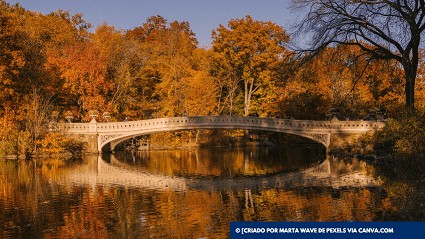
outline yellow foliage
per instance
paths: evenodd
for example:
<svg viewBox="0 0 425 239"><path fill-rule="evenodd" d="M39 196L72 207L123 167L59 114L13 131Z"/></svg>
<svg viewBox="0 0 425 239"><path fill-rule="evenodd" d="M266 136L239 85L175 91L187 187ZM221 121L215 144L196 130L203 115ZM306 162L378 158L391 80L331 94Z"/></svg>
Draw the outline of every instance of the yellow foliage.
<svg viewBox="0 0 425 239"><path fill-rule="evenodd" d="M216 106L216 102L217 88L214 83L211 77L206 74L208 73L200 71L202 72L195 72L193 76L185 79L185 84L187 84L184 91L184 98L185 100L184 107L189 115L206 115L213 112Z"/></svg>
<svg viewBox="0 0 425 239"><path fill-rule="evenodd" d="M39 142L41 146L41 152L49 154L57 154L69 152L73 153L76 150L81 150L82 148L81 143L77 142L76 141L65 136L64 134L56 132L49 132L51 133L46 134L44 138Z"/></svg>
<svg viewBox="0 0 425 239"><path fill-rule="evenodd" d="M180 146L181 142L181 133L177 132L164 132L160 133L152 134L150 140L151 144L156 145L159 147L175 147Z"/></svg>

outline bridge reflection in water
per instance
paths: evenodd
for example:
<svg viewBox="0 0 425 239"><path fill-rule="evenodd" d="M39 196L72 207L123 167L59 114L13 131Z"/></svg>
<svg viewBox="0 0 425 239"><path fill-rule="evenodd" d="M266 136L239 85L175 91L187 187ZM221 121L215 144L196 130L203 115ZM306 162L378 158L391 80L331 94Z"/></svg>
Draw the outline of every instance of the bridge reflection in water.
<svg viewBox="0 0 425 239"><path fill-rule="evenodd" d="M267 176L243 176L232 178L213 177L199 178L191 178L156 174L132 165L117 160L114 155L111 155L110 162L106 162L101 156L89 158L89 162L90 166L84 165L80 165L68 170L63 180L65 185L84 185L110 187L114 187L119 186L127 188L135 188L161 190L182 191L191 190L214 191L245 190L256 189L279 188L290 189L294 188L317 187L344 188L342 187L375 187L381 185L380 179L373 176L364 162L354 161L346 164L335 158L328 158L319 164L294 172L285 172Z"/></svg>

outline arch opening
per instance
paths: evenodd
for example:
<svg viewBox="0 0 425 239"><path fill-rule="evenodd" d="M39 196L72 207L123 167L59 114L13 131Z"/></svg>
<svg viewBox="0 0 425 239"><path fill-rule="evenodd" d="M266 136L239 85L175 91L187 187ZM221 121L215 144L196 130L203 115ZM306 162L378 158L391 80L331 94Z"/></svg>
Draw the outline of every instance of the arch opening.
<svg viewBox="0 0 425 239"><path fill-rule="evenodd" d="M286 141L286 143L293 143L306 144L317 143L323 145L326 151L329 143L330 136L326 134L298 133L291 130L265 130L240 128L232 129L224 128L220 129L214 128L190 128L186 129L164 130L159 130L147 132L135 132L130 134L113 137L106 141L100 144L99 151L102 152L110 152L115 150L119 147L131 147L136 148L140 146L140 140L146 140L146 136L151 137L149 136L161 133L166 133L166 132L178 134L182 132L190 132L195 135L197 131L206 130L222 132L237 131L241 131L248 130L251 134L247 137L253 137L244 140L255 142L263 142L265 137L274 137L273 141ZM132 142L126 146L122 144L129 140ZM198 136L193 135L192 134L192 141ZM242 133L238 136L242 138ZM267 145L267 143L261 145Z"/></svg>

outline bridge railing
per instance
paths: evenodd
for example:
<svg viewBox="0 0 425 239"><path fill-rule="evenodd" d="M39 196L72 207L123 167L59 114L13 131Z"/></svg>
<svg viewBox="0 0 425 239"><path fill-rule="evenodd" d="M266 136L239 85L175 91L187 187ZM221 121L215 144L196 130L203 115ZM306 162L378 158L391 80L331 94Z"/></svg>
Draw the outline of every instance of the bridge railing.
<svg viewBox="0 0 425 239"><path fill-rule="evenodd" d="M282 129L284 128L298 130L334 130L338 131L357 130L370 130L380 128L384 126L386 122L378 121L341 121L337 120L327 121L299 120L287 119L254 117L231 116L190 116L188 117L181 117L163 118L120 122L98 123L94 122L90 123L63 123L59 124L59 128L69 133L83 134L88 133L103 133L122 132L140 130L148 128L169 128L197 126L205 128L209 126L213 128L218 128L221 126L229 128L241 128L245 127L249 128L268 129Z"/></svg>

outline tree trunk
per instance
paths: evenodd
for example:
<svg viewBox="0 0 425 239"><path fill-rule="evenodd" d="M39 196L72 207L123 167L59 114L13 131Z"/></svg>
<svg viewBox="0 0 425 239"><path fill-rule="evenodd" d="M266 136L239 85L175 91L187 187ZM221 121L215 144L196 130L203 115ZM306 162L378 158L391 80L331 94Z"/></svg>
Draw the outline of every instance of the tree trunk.
<svg viewBox="0 0 425 239"><path fill-rule="evenodd" d="M414 111L415 107L414 105L415 101L415 83L417 71L417 67L412 65L413 64L406 64L404 65L405 73L405 96L406 100L405 105L407 110L412 111Z"/></svg>
<svg viewBox="0 0 425 239"><path fill-rule="evenodd" d="M244 116L248 116L249 114L250 102L248 86L248 81L245 80L244 85Z"/></svg>
<svg viewBox="0 0 425 239"><path fill-rule="evenodd" d="M195 143L198 144L199 134L200 134L200 130L198 129L196 132Z"/></svg>
<svg viewBox="0 0 425 239"><path fill-rule="evenodd" d="M248 80L245 80L244 85L245 92L244 93L244 116L249 116L250 112L251 103L251 99L254 92L256 92L259 88L261 84L258 84L254 89L254 80L252 79Z"/></svg>

